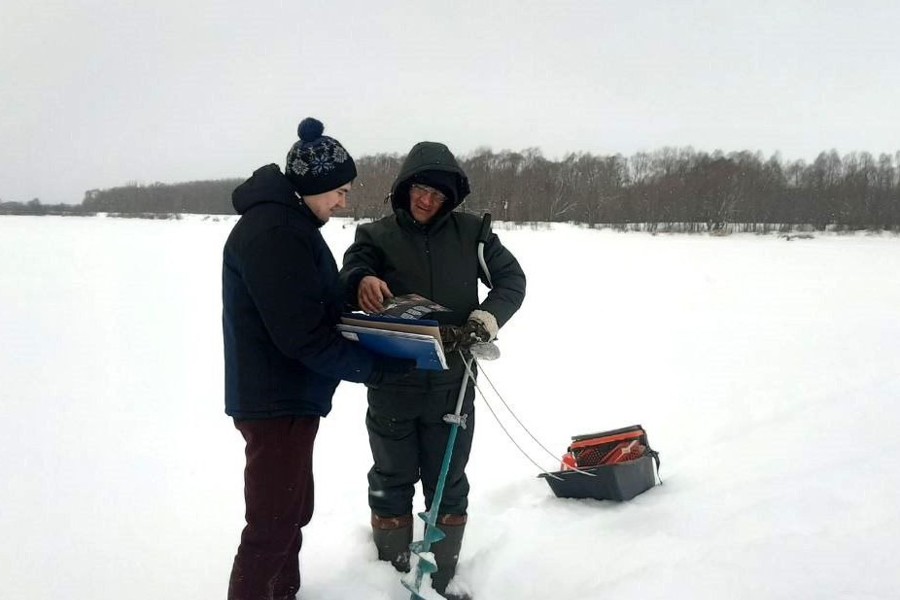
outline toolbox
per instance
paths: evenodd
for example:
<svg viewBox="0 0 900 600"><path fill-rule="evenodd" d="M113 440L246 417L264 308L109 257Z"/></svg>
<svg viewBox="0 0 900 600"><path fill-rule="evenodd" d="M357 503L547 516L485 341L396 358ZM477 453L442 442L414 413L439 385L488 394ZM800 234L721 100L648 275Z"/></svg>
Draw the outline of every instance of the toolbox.
<svg viewBox="0 0 900 600"><path fill-rule="evenodd" d="M574 436L562 463L559 471L541 474L557 497L572 498L591 498L603 500L626 501L655 486L658 478L659 454L650 447L645 430L641 425L634 425L628 427L596 433Z"/></svg>

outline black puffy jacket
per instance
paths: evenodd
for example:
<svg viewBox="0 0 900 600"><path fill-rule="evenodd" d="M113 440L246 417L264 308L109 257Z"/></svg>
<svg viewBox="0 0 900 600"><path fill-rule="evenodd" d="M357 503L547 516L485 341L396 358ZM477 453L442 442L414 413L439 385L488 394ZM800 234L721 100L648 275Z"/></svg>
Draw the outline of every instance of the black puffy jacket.
<svg viewBox="0 0 900 600"><path fill-rule="evenodd" d="M272 164L259 169L233 192L233 205L241 216L227 240L223 255L223 322L225 361L225 412L238 419L254 419L284 416L326 416L331 409L332 396L340 379L363 383L371 377L375 368L372 354L337 334L335 328L343 308L343 295L334 258L319 231L322 224L308 208L300 202L293 186L276 165Z"/></svg>

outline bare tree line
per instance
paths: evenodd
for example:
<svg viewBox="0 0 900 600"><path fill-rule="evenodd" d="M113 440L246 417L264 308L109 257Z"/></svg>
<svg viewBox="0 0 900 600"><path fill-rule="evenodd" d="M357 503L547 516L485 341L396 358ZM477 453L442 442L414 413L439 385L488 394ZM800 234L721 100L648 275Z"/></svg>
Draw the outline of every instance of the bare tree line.
<svg viewBox="0 0 900 600"><path fill-rule="evenodd" d="M473 193L463 206L470 212L489 212L498 220L517 222L575 222L591 226L606 225L628 229L707 231L789 229L800 227L900 231L900 152L875 156L865 152L840 155L835 151L823 152L811 163L783 160L777 155L767 158L760 153L699 152L689 148L667 148L627 157L572 153L556 161L545 158L537 148L519 152L479 149L461 160L472 182ZM229 195L241 178L173 184L131 185L87 192L81 205L68 207L69 214L117 213L158 215L162 213L234 214ZM349 215L358 218L376 218L391 212L385 197L404 157L396 154L377 154L357 159L359 176L355 184ZM0 214L39 214L49 208L34 199L26 205L0 201ZM58 213L62 204L44 212Z"/></svg>

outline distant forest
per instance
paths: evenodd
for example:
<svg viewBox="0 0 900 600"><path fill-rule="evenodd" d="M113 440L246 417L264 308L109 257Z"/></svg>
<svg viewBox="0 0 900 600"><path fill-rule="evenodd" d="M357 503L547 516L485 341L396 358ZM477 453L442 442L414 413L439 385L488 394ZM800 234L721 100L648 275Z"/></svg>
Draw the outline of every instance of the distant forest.
<svg viewBox="0 0 900 600"><path fill-rule="evenodd" d="M460 160L472 183L473 193L462 207L469 212L491 212L495 220L515 222L566 222L656 231L759 231L800 229L875 230L900 231L900 152L875 156L865 152L840 155L835 151L823 152L812 162L782 160L778 154L766 159L761 153L706 153L687 148L666 148L629 157L572 153L559 160L546 159L536 148L520 152L479 150ZM87 191L81 205L43 205L38 198L26 203L0 202L0 214L50 214L91 215L99 212L164 219L180 213L234 214L230 194L243 178L232 179L171 184L132 185ZM385 198L405 156L394 154L381 154L357 159L358 174L347 215L356 218L375 218L390 213Z"/></svg>

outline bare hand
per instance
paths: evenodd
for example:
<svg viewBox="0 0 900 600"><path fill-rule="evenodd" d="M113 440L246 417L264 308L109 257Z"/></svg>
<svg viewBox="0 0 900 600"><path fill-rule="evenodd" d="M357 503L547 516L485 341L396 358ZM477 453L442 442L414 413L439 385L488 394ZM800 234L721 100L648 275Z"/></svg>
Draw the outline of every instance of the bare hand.
<svg viewBox="0 0 900 600"><path fill-rule="evenodd" d="M383 303L386 298L392 298L393 295L385 281L377 277L369 275L362 278L358 287L358 303L361 308L368 313L380 313L383 309Z"/></svg>

